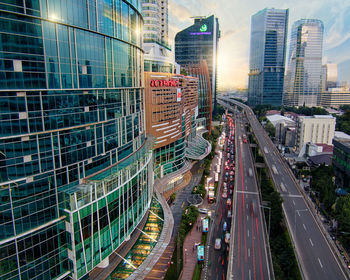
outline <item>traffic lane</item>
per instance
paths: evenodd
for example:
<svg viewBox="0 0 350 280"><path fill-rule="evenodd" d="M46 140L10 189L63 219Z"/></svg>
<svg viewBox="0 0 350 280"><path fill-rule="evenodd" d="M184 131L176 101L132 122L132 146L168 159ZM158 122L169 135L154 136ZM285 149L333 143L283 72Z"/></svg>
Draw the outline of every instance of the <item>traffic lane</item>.
<svg viewBox="0 0 350 280"><path fill-rule="evenodd" d="M299 198L295 197L284 197L284 206L286 211L286 215L294 236L297 240L298 252L304 263L304 274L310 278L308 279L347 279L340 268L330 247L324 237L308 207L302 197ZM296 211L299 210L304 210L309 209L306 211Z"/></svg>

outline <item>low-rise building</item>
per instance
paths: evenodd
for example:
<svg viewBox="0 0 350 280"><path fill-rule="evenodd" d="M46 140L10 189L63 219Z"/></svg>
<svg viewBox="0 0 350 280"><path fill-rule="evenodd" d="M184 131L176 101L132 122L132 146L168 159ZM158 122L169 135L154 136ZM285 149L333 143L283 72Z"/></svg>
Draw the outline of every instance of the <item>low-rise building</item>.
<svg viewBox="0 0 350 280"><path fill-rule="evenodd" d="M320 98L320 103L319 105L323 107L336 107L336 108L343 105L350 105L350 89L345 87L341 87L339 88L331 88L327 91L323 93L321 93Z"/></svg>
<svg viewBox="0 0 350 280"><path fill-rule="evenodd" d="M312 116L300 116L298 117L296 133L296 148L299 152L303 146L308 142L313 143L326 144L331 145L334 135L336 119L329 115L316 115Z"/></svg>
<svg viewBox="0 0 350 280"><path fill-rule="evenodd" d="M332 163L335 175L335 182L337 187L345 189L350 189L350 135L346 135L349 136L345 138L335 137L333 140L334 150L333 154Z"/></svg>

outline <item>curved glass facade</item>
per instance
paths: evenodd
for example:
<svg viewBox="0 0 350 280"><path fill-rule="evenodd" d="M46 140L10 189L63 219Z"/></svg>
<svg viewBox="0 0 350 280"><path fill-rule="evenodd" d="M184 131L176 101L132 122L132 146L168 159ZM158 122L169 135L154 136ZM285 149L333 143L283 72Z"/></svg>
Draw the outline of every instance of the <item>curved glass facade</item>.
<svg viewBox="0 0 350 280"><path fill-rule="evenodd" d="M0 1L0 77L2 82L0 86L0 200L0 279L28 279L81 278L106 259L136 227L150 205L153 184L151 147L147 143L145 135L143 78L142 21L139 0L60 0L4 1Z"/></svg>

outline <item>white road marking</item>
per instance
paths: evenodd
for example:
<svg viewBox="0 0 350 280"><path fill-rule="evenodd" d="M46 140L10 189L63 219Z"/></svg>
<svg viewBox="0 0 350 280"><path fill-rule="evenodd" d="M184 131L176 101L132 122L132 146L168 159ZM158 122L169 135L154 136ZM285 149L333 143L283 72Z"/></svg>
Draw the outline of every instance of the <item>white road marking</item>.
<svg viewBox="0 0 350 280"><path fill-rule="evenodd" d="M251 280L251 270L249 268L249 280Z"/></svg>
<svg viewBox="0 0 350 280"><path fill-rule="evenodd" d="M294 206L295 206L295 201L294 200L292 201Z"/></svg>
<svg viewBox="0 0 350 280"><path fill-rule="evenodd" d="M312 243L311 237L309 240L312 246L314 246L313 241Z"/></svg>
<svg viewBox="0 0 350 280"><path fill-rule="evenodd" d="M249 229L247 232L247 236L249 237Z"/></svg>
<svg viewBox="0 0 350 280"><path fill-rule="evenodd" d="M247 214L247 222L249 220L249 216Z"/></svg>
<svg viewBox="0 0 350 280"><path fill-rule="evenodd" d="M299 218L301 216L299 211L297 211Z"/></svg>
<svg viewBox="0 0 350 280"><path fill-rule="evenodd" d="M323 267L323 266L319 258L318 259L319 263L321 267L322 269Z"/></svg>
<svg viewBox="0 0 350 280"><path fill-rule="evenodd" d="M248 209L248 204L246 204L246 209Z"/></svg>
<svg viewBox="0 0 350 280"><path fill-rule="evenodd" d="M305 231L306 231L306 227L304 223L303 226Z"/></svg>
<svg viewBox="0 0 350 280"><path fill-rule="evenodd" d="M250 257L250 248L248 248L248 257Z"/></svg>

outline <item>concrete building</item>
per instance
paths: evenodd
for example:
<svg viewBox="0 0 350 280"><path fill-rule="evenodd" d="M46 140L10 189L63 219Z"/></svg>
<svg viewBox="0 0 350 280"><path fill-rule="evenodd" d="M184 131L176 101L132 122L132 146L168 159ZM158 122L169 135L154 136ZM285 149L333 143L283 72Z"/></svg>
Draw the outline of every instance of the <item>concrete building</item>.
<svg viewBox="0 0 350 280"><path fill-rule="evenodd" d="M326 144L331 145L335 130L335 125L336 119L329 115L317 115L313 116L300 116L298 117L296 133L296 148L299 152L305 144L309 142L311 143Z"/></svg>
<svg viewBox="0 0 350 280"><path fill-rule="evenodd" d="M269 115L271 116L267 116L267 118L272 124L275 128L275 137L278 141L281 144L287 147L294 147L295 143L295 136L296 122L291 119L284 116L278 115Z"/></svg>
<svg viewBox="0 0 350 280"><path fill-rule="evenodd" d="M210 151L210 143L201 138L197 133L198 101L198 78L174 74L162 73L145 72L145 92L146 132L154 137L155 143L153 147L154 153L154 171L156 177L161 178L166 175L175 172L185 165L186 158L193 159L200 159L205 157ZM197 145L195 152L189 145L193 140Z"/></svg>
<svg viewBox="0 0 350 280"><path fill-rule="evenodd" d="M342 87L338 88L330 88L325 92L321 93L320 98L319 106L326 107L333 107L338 108L339 106L346 105L350 105L350 89L346 87Z"/></svg>
<svg viewBox="0 0 350 280"><path fill-rule="evenodd" d="M338 137L334 138L333 142L334 148L332 163L336 179L335 182L338 187L350 191L350 135L345 135L348 137Z"/></svg>

